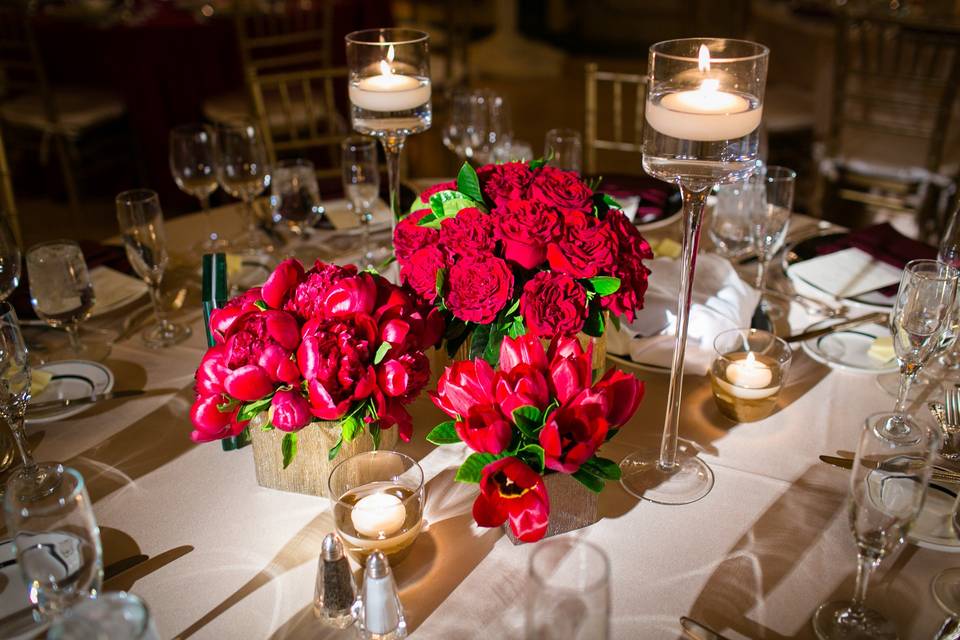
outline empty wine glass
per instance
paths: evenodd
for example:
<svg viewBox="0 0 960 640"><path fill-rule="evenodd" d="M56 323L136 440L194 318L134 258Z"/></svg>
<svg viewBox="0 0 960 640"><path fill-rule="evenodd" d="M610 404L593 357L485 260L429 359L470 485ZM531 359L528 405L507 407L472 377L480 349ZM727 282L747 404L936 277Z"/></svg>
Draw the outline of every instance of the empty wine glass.
<svg viewBox="0 0 960 640"><path fill-rule="evenodd" d="M917 442L909 443L892 441L876 431L873 425L891 418L891 413L869 417L861 433L850 477L849 521L858 547L858 569L853 600L824 603L813 615L813 625L816 635L822 640L848 640L854 638L896 639L896 629L878 612L865 606L865 601L871 575L883 559L897 549L921 510L939 437L935 429L920 429Z"/></svg>
<svg viewBox="0 0 960 640"><path fill-rule="evenodd" d="M477 90L459 89L453 91L450 98L450 114L443 132L443 143L462 160L475 159L479 165L490 161L493 150L497 144L507 143L512 136L512 131L508 106L502 97L489 90Z"/></svg>
<svg viewBox="0 0 960 640"><path fill-rule="evenodd" d="M534 159L532 144L523 140L511 139L497 144L493 149L491 161L497 163L530 161Z"/></svg>
<svg viewBox="0 0 960 640"><path fill-rule="evenodd" d="M23 465L21 472L30 475L36 471L37 467L33 460L24 429L24 420L26 409L30 399L31 373L26 344L20 331L18 319L14 310L8 303L0 302L0 416L9 425L13 440Z"/></svg>
<svg viewBox="0 0 960 640"><path fill-rule="evenodd" d="M761 198L761 189L755 181L748 181L719 185L716 195L716 204L711 213L708 232L718 254L729 259L736 259L750 252L753 244L751 232L751 211L760 205L754 203Z"/></svg>
<svg viewBox="0 0 960 640"><path fill-rule="evenodd" d="M80 322L88 318L95 301L94 291L81 248L74 241L58 240L35 245L28 250L26 257L31 303L36 314L52 327L65 329L69 339L70 350L53 350L44 354L47 361L72 357L76 358L101 359L106 356L99 342L96 346L81 342L79 335Z"/></svg>
<svg viewBox="0 0 960 640"><path fill-rule="evenodd" d="M13 540L18 565L29 592L30 599L41 615L47 618L56 617L73 604L99 592L103 575L100 536L84 481L79 472L59 464L46 464L47 490L39 495L31 478L16 474L8 481L4 502L6 523Z"/></svg>
<svg viewBox="0 0 960 640"><path fill-rule="evenodd" d="M207 228L206 237L199 246L203 252L221 252L226 250L228 243L213 228L210 212L209 197L216 191L218 184L216 165L216 149L214 131L210 126L203 124L188 124L174 127L170 133L169 166L174 179L180 190L199 199Z"/></svg>
<svg viewBox="0 0 960 640"><path fill-rule="evenodd" d="M372 207L378 196L380 180L375 139L353 136L346 139L341 143L342 159L341 163L344 194L349 202L351 208L358 217L362 230L360 266L372 266L375 258L370 246L370 224L372 220Z"/></svg>
<svg viewBox="0 0 960 640"><path fill-rule="evenodd" d="M0 302L7 299L18 286L21 273L21 253L20 248L5 216L0 213Z"/></svg>
<svg viewBox="0 0 960 640"><path fill-rule="evenodd" d="M582 138L579 131L567 128L550 129L545 136L544 151L544 157L549 165L561 169L580 173L582 169Z"/></svg>
<svg viewBox="0 0 960 640"><path fill-rule="evenodd" d="M938 362L950 373L955 377L960 371L960 328L960 298L955 304L952 322L950 323L948 340L942 341L943 348ZM953 213L947 225L939 246L938 257L940 261L960 269L960 206Z"/></svg>
<svg viewBox="0 0 960 640"><path fill-rule="evenodd" d="M255 254L273 251L274 247L267 236L258 228L254 200L270 185L271 175L267 160L267 156L261 133L253 123L239 123L220 126L217 131L217 173L219 183L228 194L242 201L247 214L248 230L246 236L232 243L233 248L242 253Z"/></svg>
<svg viewBox="0 0 960 640"><path fill-rule="evenodd" d="M147 605L134 594L123 592L100 593L97 598L87 599L70 608L52 624L47 636L47 640L88 640L92 638L115 640L160 640Z"/></svg>
<svg viewBox="0 0 960 640"><path fill-rule="evenodd" d="M271 203L275 218L284 222L297 239L295 245L287 249L290 254L311 262L317 251L306 244L307 233L321 218L324 214L314 166L309 160L301 159L280 161L273 170L271 186Z"/></svg>
<svg viewBox="0 0 960 640"><path fill-rule="evenodd" d="M907 264L903 273L890 321L895 352L900 366L900 389L894 413L872 425L879 435L896 442L913 442L921 438L923 429L906 411L910 387L925 364L938 347L952 315L957 287L957 269L935 260L914 260Z"/></svg>
<svg viewBox="0 0 960 640"><path fill-rule="evenodd" d="M752 199L750 211L750 236L752 247L758 258L758 271L756 281L756 288L763 292L768 266L771 259L783 246L788 229L793 205L796 172L786 167L768 165L759 170L754 179L759 186L757 197Z"/></svg>
<svg viewBox="0 0 960 640"><path fill-rule="evenodd" d="M136 189L120 193L115 200L119 225L129 263L148 286L157 322L156 326L146 328L142 334L144 342L150 348L168 347L184 340L192 334L189 327L171 322L167 319L162 304L160 287L168 259L162 213L157 192L147 189Z"/></svg>

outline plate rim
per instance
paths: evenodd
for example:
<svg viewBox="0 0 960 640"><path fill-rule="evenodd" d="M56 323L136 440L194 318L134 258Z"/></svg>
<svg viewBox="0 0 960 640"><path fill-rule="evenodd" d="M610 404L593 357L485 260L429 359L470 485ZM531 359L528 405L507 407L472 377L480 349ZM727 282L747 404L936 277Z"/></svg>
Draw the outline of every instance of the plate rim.
<svg viewBox="0 0 960 640"><path fill-rule="evenodd" d="M107 380L102 390L98 390L94 383L94 393L109 393L115 385L115 376L110 368L100 363L90 360L72 359L50 362L35 368L37 370L46 370L50 368L65 365L79 365L96 368L104 372ZM85 411L94 405L82 405L66 408L61 411L34 418L26 417L25 425L43 424L66 419Z"/></svg>
<svg viewBox="0 0 960 640"><path fill-rule="evenodd" d="M880 375L898 371L898 367L894 364L887 368L866 369L828 359L816 351L811 343L820 341L827 337L837 335L843 333L859 333L862 335L870 335L864 333L851 330L842 330L826 336L821 336L803 341L800 345L804 352L810 357L816 361L829 367L853 373L872 375ZM820 325L826 323L830 323L832 319L827 318L814 322L803 330L804 332L816 329Z"/></svg>

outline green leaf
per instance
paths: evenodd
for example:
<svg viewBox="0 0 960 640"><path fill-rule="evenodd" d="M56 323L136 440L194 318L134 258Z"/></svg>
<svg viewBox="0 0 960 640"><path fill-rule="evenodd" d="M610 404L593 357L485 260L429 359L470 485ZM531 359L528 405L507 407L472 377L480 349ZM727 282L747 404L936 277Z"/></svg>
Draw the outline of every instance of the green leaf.
<svg viewBox="0 0 960 640"><path fill-rule="evenodd" d="M435 228L439 229L440 225L438 215L432 212L425 215L417 222L417 226L422 227L426 227Z"/></svg>
<svg viewBox="0 0 960 640"><path fill-rule="evenodd" d="M611 323L616 330L620 332L621 326L621 322L619 316L615 315L611 313L608 317Z"/></svg>
<svg viewBox="0 0 960 640"><path fill-rule="evenodd" d="M623 205L619 203L616 199L607 194L602 194L602 200L608 207L618 209L623 209Z"/></svg>
<svg viewBox="0 0 960 640"><path fill-rule="evenodd" d="M538 433L544 423L544 416L537 407L526 405L517 408L513 410L512 415L513 420L518 429L525 435L530 438L536 440L538 437Z"/></svg>
<svg viewBox="0 0 960 640"><path fill-rule="evenodd" d="M281 443L281 447L283 458L283 468L286 469L291 464L297 453L297 442L298 438L296 432L291 432L284 435Z"/></svg>
<svg viewBox="0 0 960 640"><path fill-rule="evenodd" d="M482 357L486 350L490 337L491 329L491 325L477 325L472 332L472 339L468 357L472 359Z"/></svg>
<svg viewBox="0 0 960 640"><path fill-rule="evenodd" d="M457 433L455 427L455 421L451 420L442 423L433 428L426 437L427 441L437 445L452 444L462 441Z"/></svg>
<svg viewBox="0 0 960 640"><path fill-rule="evenodd" d="M596 476L588 472L581 467L579 470L572 474L573 477L587 488L596 493L600 493L604 487L604 481Z"/></svg>
<svg viewBox="0 0 960 640"><path fill-rule="evenodd" d="M443 300L443 292L446 276L446 268L441 268L436 271L435 288L436 294L438 299Z"/></svg>
<svg viewBox="0 0 960 640"><path fill-rule="evenodd" d="M219 412L224 413L232 411L237 404L236 400L231 399L224 403L216 405Z"/></svg>
<svg viewBox="0 0 960 640"><path fill-rule="evenodd" d="M380 364L383 360L392 347L392 344L388 342L382 342L378 348L375 354L374 361L374 365Z"/></svg>
<svg viewBox="0 0 960 640"><path fill-rule="evenodd" d="M481 210L486 213L486 207L480 202L475 201L459 191L445 190L432 195L430 199L430 208L432 213L426 215L418 222L418 226L439 229L443 220L447 218L455 217L460 210L473 207Z"/></svg>
<svg viewBox="0 0 960 640"><path fill-rule="evenodd" d="M512 338L516 338L527 333L523 317L521 316L515 316L507 328L507 335Z"/></svg>
<svg viewBox="0 0 960 640"><path fill-rule="evenodd" d="M483 202L483 197L478 176L475 169L468 162L464 162L457 176L457 190L477 202Z"/></svg>
<svg viewBox="0 0 960 640"><path fill-rule="evenodd" d="M379 450L380 446L381 436L381 431L379 423L373 423L367 428L370 434L373 441L374 450Z"/></svg>
<svg viewBox="0 0 960 640"><path fill-rule="evenodd" d="M520 298L518 297L513 303L503 314L505 316L509 316L513 314L518 310L520 303Z"/></svg>
<svg viewBox="0 0 960 640"><path fill-rule="evenodd" d="M362 431L362 421L353 415L349 415L341 421L341 436L342 440L348 443L353 441Z"/></svg>
<svg viewBox="0 0 960 640"><path fill-rule="evenodd" d="M598 304L591 304L590 309L582 330L586 334L593 337L598 337L602 336L605 329L604 316L603 311Z"/></svg>
<svg viewBox="0 0 960 640"><path fill-rule="evenodd" d="M420 210L424 209L429 208L429 204L423 200L421 196L418 195L416 199L411 205L408 211L408 214Z"/></svg>
<svg viewBox="0 0 960 640"><path fill-rule="evenodd" d="M468 324L455 318L448 326L445 338L445 345L448 355L452 358L463 344L471 337L472 333L468 328Z"/></svg>
<svg viewBox="0 0 960 640"><path fill-rule="evenodd" d="M518 450L517 456L537 472L543 474L545 467L545 451L543 447L538 444L527 444Z"/></svg>
<svg viewBox="0 0 960 640"><path fill-rule="evenodd" d="M588 280L590 287L601 296L611 295L619 290L621 285L621 281L618 277L604 276L596 276Z"/></svg>
<svg viewBox="0 0 960 640"><path fill-rule="evenodd" d="M262 311L266 311L268 309L268 305L263 301L262 300L258 300L254 302L254 306L255 306Z"/></svg>
<svg viewBox="0 0 960 640"><path fill-rule="evenodd" d="M256 401L245 404L238 413L237 418L237 422L245 422L252 419L255 416L263 411L268 410L271 403L273 394L269 394L271 395Z"/></svg>
<svg viewBox="0 0 960 640"><path fill-rule="evenodd" d="M482 475L482 471L485 466L498 459L498 456L487 453L473 453L459 468L455 477L455 481L466 483L478 483Z"/></svg>
<svg viewBox="0 0 960 640"><path fill-rule="evenodd" d="M396 261L396 256L392 254L384 260L381 264L376 267L376 271L379 273L383 272Z"/></svg>
<svg viewBox="0 0 960 640"><path fill-rule="evenodd" d="M333 447L329 450L328 455L328 460L331 461L335 459L341 449L343 442L342 436Z"/></svg>
<svg viewBox="0 0 960 640"><path fill-rule="evenodd" d="M495 322L490 327L487 344L482 357L495 368L498 364L501 345L505 334L505 330L500 324Z"/></svg>
<svg viewBox="0 0 960 640"><path fill-rule="evenodd" d="M621 470L618 464L611 460L597 456L595 456L582 464L580 468L585 470L595 476L608 480L619 480L621 476Z"/></svg>

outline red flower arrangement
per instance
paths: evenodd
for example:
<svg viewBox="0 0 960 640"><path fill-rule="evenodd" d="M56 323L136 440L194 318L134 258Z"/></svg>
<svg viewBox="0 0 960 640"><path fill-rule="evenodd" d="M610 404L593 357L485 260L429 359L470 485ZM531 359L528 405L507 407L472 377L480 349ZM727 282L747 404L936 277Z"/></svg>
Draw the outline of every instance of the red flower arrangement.
<svg viewBox="0 0 960 640"><path fill-rule="evenodd" d="M445 326L440 311L423 305L412 292L392 284L376 273L358 272L354 265L342 267L318 261L307 271L298 260L290 259L281 263L260 288L251 289L210 314L210 328L216 344L205 353L196 374L196 400L191 411L193 441L204 442L240 435L253 417L267 411L269 419L263 428L286 431L283 441L284 467L295 457L297 432L316 420L340 421L342 438L328 453L333 459L344 441L349 442L368 429L378 445L380 430L397 425L400 439L409 440L412 429L411 418L404 406L414 399L429 382L429 362L423 351L440 342Z"/></svg>
<svg viewBox="0 0 960 640"><path fill-rule="evenodd" d="M598 338L605 330L604 312L609 312L615 324L619 315L631 320L642 306L649 272L643 261L654 257L649 245L622 212L616 200L595 191L575 173L556 169L539 161L484 165L476 170L465 163L455 182L442 183L423 191L408 216L398 223L393 240L401 279L427 301L448 314L447 348L451 354L472 335L471 355L496 363L502 338L530 333L546 338L583 332Z"/></svg>
<svg viewBox="0 0 960 640"><path fill-rule="evenodd" d="M463 442L474 451L458 469L456 481L480 483L480 493L473 506L474 520L483 527L501 526L507 520L515 536L526 543L542 539L547 529L551 505L542 474L555 472L569 474L593 491L601 491L606 480L620 479L620 469L616 463L595 455L599 446L611 438L635 413L644 395L644 384L634 377L613 368L593 384L591 344L585 351L576 337L555 337L546 351L538 336L530 334L513 338L508 336L501 341L497 371L484 359L454 362L443 372L431 400L452 419L435 427L426 438L435 445Z"/></svg>

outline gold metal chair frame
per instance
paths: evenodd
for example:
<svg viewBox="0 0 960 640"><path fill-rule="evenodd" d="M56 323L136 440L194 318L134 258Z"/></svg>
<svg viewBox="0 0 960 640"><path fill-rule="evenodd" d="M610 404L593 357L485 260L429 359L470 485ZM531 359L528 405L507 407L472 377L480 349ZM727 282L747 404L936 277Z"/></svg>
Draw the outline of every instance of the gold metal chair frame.
<svg viewBox="0 0 960 640"><path fill-rule="evenodd" d="M616 151L642 154L645 97L648 79L646 75L600 71L597 64L591 62L585 66L586 86L585 169L587 174L595 174L597 170L597 151ZM598 99L599 86L603 83L612 84L612 103L610 107L613 131L612 139L602 138L598 135L599 110ZM635 95L635 105L632 124L633 132L632 139L627 140L624 136L624 93L625 87Z"/></svg>

